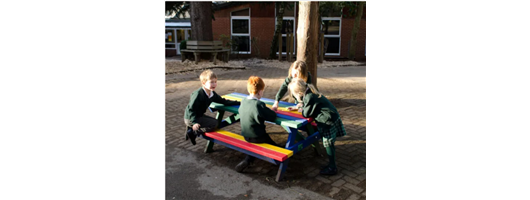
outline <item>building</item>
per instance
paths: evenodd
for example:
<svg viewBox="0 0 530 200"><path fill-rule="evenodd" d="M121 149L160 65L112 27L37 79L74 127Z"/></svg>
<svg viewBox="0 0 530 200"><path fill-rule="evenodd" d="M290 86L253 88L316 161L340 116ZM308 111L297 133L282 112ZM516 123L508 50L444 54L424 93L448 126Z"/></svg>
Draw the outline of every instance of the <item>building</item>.
<svg viewBox="0 0 530 200"><path fill-rule="evenodd" d="M238 2L226 2L218 5L218 9L214 13L215 20L212 23L214 41L229 38L237 41L238 45L237 52L241 58L250 57L268 58L274 34L278 9L275 2L250 2L246 3ZM328 44L325 56L326 59L335 58L346 58L348 54L351 34L355 20L353 16L349 17L341 16L339 9L331 12L322 14L322 19L325 25L323 29L324 33L324 37ZM292 2L293 10L285 9L284 11L282 33L282 54L285 55L286 41L286 32L294 33L296 39L296 32L298 24L298 3ZM357 36L357 46L355 50L358 57L354 60L361 61L366 61L366 8L361 21L360 31ZM189 30L184 28L174 28L178 35L178 30ZM166 56L168 56L168 45L166 36ZM170 26L166 20L166 35ZM184 31L184 35L180 35L185 39L188 32ZM296 52L296 41L293 41L294 48ZM178 47L176 47L175 53L178 53ZM176 44L178 44L179 38L177 38Z"/></svg>
<svg viewBox="0 0 530 200"><path fill-rule="evenodd" d="M188 39L191 35L191 24L189 18L187 19L181 19L183 20L175 19L167 19L165 25L165 39L166 57L177 56L175 55L180 55L180 42Z"/></svg>

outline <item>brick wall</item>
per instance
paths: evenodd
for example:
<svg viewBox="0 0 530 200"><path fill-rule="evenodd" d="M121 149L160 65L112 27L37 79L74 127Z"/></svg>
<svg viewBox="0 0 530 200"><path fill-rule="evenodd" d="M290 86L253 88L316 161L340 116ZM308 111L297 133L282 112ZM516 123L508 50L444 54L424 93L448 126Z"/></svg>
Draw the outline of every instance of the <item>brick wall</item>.
<svg viewBox="0 0 530 200"><path fill-rule="evenodd" d="M250 8L251 17L250 18L250 38L257 38L258 40L257 48L259 48L259 57L255 45L257 44L251 44L251 54L239 54L240 58L258 57L263 58L267 58L270 53L270 47L274 35L275 23L275 8L274 4L264 5L254 3L252 4L247 4L231 7L216 11L214 12L215 19L212 23L212 25L214 40L220 40L220 35L223 34L229 36L231 32L230 27L230 13L234 11ZM355 21L353 17L342 17L341 33L340 56L326 56L326 58L334 58L341 57L346 58L348 55L351 33ZM358 44L356 48L356 52L359 57L354 60L361 61L365 61L366 21L366 8L361 21L361 26L357 38ZM298 21L298 14L296 14L295 20ZM297 21L296 26L299 24ZM295 28L296 31L298 27Z"/></svg>
<svg viewBox="0 0 530 200"><path fill-rule="evenodd" d="M258 44L251 44L251 54L240 54L240 58L258 57L258 52L255 48L259 48L259 57L266 59L270 51L270 46L274 33L274 19L274 4L267 5L251 4L242 5L231 7L214 12L215 19L212 23L213 35L215 40L220 40L220 35L223 34L229 36L231 32L230 27L230 18L231 12L240 10L250 8L250 38L256 38Z"/></svg>
<svg viewBox="0 0 530 200"><path fill-rule="evenodd" d="M340 57L348 57L349 48L352 31L355 21L354 19L343 18L342 20L341 35L341 48ZM366 20L362 18L360 29L357 35L357 45L355 49L357 58L354 59L357 61L365 61L366 59L365 55L366 37Z"/></svg>

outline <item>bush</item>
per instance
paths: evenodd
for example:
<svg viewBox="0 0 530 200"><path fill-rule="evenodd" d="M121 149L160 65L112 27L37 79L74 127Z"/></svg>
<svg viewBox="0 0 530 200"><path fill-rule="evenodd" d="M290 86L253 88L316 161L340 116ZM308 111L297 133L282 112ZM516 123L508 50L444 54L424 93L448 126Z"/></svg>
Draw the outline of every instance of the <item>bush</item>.
<svg viewBox="0 0 530 200"><path fill-rule="evenodd" d="M184 40L182 41L181 41L179 46L180 50L186 49L187 47L186 43L187 41L188 40Z"/></svg>

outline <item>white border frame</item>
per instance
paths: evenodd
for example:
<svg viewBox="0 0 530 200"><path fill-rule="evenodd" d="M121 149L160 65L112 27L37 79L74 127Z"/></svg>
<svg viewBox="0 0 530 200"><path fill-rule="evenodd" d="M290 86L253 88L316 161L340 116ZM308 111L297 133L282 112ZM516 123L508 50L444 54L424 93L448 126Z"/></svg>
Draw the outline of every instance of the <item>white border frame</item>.
<svg viewBox="0 0 530 200"><path fill-rule="evenodd" d="M232 39L232 36L248 36L249 38L249 51L238 51L239 54L251 54L252 47L251 42L251 9L252 8L248 7L246 8L245 8L233 11L230 12L230 30L231 34L230 38ZM249 22L249 29L248 34L234 33L233 32L233 25L232 20L235 19L247 19ZM244 10L247 9L249 10L249 16L232 16L232 13L235 12Z"/></svg>
<svg viewBox="0 0 530 200"><path fill-rule="evenodd" d="M341 39L342 21L342 16L340 17L322 17L322 21L326 20L330 20L339 21L339 35L324 35L324 38L339 38L339 52L337 53L325 53L325 55L336 56L340 56L341 50Z"/></svg>

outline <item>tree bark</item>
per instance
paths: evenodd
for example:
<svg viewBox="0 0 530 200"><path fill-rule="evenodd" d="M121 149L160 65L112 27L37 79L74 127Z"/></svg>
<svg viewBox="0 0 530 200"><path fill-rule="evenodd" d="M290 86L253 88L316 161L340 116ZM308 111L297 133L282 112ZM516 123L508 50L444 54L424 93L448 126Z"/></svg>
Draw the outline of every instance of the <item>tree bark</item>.
<svg viewBox="0 0 530 200"><path fill-rule="evenodd" d="M356 59L356 53L357 39L357 35L359 31L360 27L361 19L363 15L363 13L365 2L358 2L357 5L356 9L356 13L355 20L351 36L350 41L349 51L348 58L352 60Z"/></svg>
<svg viewBox="0 0 530 200"><path fill-rule="evenodd" d="M318 2L299 1L299 14L297 34L297 60L303 61L307 64L308 70L312 76L312 81L313 85L317 86L318 43L318 34L320 23L318 20L319 12L319 6Z"/></svg>
<svg viewBox="0 0 530 200"><path fill-rule="evenodd" d="M319 51L317 61L318 59L318 63L323 63L324 58L324 54L323 49L324 43L323 36L324 34L320 27L322 26L319 27L318 36L318 45ZM322 22L322 18L320 14L319 15L318 19L320 23Z"/></svg>
<svg viewBox="0 0 530 200"><path fill-rule="evenodd" d="M212 2L199 2L192 1L190 4L191 30L192 28L191 39L189 40L206 41L213 41L212 20Z"/></svg>
<svg viewBox="0 0 530 200"><path fill-rule="evenodd" d="M276 57L276 53L278 49L278 38L280 33L281 35L281 31L283 22L284 6L283 3L277 2L276 1L276 6L278 6L278 12L276 17L277 17L275 33L274 32L273 40L271 46L271 51L269 57L271 59L275 59ZM280 57L281 59L281 55L279 55Z"/></svg>

